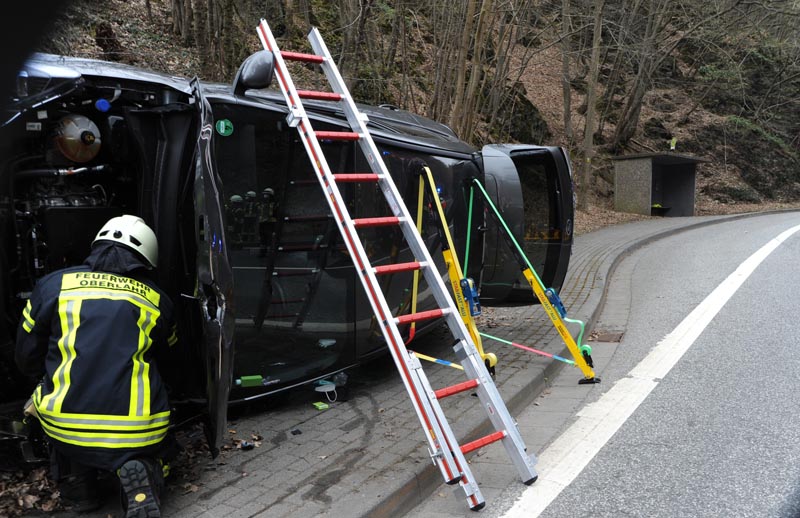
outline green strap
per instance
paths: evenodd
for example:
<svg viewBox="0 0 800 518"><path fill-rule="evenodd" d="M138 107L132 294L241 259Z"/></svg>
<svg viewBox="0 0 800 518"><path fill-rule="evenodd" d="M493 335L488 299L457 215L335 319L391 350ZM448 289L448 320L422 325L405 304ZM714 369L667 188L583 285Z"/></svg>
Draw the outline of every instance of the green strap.
<svg viewBox="0 0 800 518"><path fill-rule="evenodd" d="M569 323L578 324L580 327L580 331L576 342L579 348L583 353L583 349L588 346L583 343L583 339L585 328L585 323L580 320L564 317L563 320Z"/></svg>
<svg viewBox="0 0 800 518"><path fill-rule="evenodd" d="M526 255L517 241L488 194L478 179L473 179L473 184L478 186L482 193L486 201L492 209L498 220L505 230L511 241L516 248L520 256L524 261L527 267L531 272L541 287L544 289L544 285L534 268L532 266Z"/></svg>
<svg viewBox="0 0 800 518"><path fill-rule="evenodd" d="M468 276L468 265L470 249L471 232L472 222L472 218L474 195L474 188L470 184L470 191L468 211L468 216L466 242L466 248L464 256L464 265L463 274L465 278Z"/></svg>

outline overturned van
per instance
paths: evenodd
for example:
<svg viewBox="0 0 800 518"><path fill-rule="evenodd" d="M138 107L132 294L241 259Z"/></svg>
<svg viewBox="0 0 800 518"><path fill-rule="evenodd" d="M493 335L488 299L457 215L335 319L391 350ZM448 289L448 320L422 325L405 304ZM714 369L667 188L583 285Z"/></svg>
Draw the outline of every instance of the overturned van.
<svg viewBox="0 0 800 518"><path fill-rule="evenodd" d="M36 281L48 272L82 262L98 229L111 217L123 214L141 215L156 232L160 246L157 281L176 304L181 347L163 370L178 411L205 419L213 445L223 436L227 404L260 397L332 375L387 351L297 132L286 124L287 111L280 92L267 89L270 72L262 69L271 60L253 58L244 64L232 85L200 83L114 63L38 54L21 70L0 126L0 405L18 410L37 380L24 379L13 366L14 339L19 318ZM466 187L474 177L485 183L546 285L561 288L572 245L573 193L568 159L562 148L502 144L477 150L458 139L448 127L390 106L359 106L369 116L369 128L411 213L416 213L417 180L410 172L410 163L421 158L433 171L459 256L465 253L467 231L471 230L469 275L480 284L483 303L530 302L534 301L497 228L480 203L473 205L472 229L467 229L469 204ZM412 261L400 231L377 226L360 234L373 265ZM373 184L344 185L342 192L354 217L389 214ZM354 143L331 142L322 144L330 167L343 171L366 170L365 160ZM410 310L411 272L382 277L384 293L398 315ZM343 114L327 104L308 101L305 106L317 129L339 130L346 125ZM422 233L444 277L439 238L434 225L423 225ZM417 311L435 306L423 289Z"/></svg>

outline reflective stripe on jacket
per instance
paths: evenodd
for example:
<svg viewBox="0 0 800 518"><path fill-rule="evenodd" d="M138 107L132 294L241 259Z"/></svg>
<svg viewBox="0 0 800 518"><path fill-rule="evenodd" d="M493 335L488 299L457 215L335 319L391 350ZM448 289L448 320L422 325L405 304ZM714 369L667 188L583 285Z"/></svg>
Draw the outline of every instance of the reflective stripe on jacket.
<svg viewBox="0 0 800 518"><path fill-rule="evenodd" d="M159 443L166 436L170 414L166 390L153 360L153 349L173 345L177 341L172 320L172 305L168 297L149 280L90 270L87 265L54 272L39 281L23 313L18 334L17 361L20 366L29 365L31 371L36 362L44 358L45 377L32 396L44 431L52 440L74 447L105 450L145 448Z"/></svg>

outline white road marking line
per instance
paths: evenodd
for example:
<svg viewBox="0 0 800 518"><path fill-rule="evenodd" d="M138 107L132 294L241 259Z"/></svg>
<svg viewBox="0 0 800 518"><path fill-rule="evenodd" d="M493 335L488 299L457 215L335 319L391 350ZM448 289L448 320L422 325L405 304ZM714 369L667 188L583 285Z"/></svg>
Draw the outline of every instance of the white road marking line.
<svg viewBox="0 0 800 518"><path fill-rule="evenodd" d="M800 229L800 224L784 231L753 254L746 260L713 291L671 332L663 338L641 362L629 372L627 377L620 379L594 403L587 405L577 415L577 420L540 455L538 465L539 477L536 483L524 491L513 507L503 517L508 518L532 518L538 516L581 472L686 352L727 302L761 263L781 244Z"/></svg>

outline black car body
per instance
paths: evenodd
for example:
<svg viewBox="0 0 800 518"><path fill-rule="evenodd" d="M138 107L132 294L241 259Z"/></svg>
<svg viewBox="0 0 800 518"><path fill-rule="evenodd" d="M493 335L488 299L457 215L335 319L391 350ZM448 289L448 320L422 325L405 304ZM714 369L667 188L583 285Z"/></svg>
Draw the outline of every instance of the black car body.
<svg viewBox="0 0 800 518"><path fill-rule="evenodd" d="M50 271L82 262L98 229L110 217L126 213L142 216L156 231L160 246L157 280L176 303L181 346L163 367L178 404L207 417L212 443L223 437L227 403L254 398L327 377L386 351L367 302L296 131L285 123L287 112L281 93L264 88L241 68L234 85L206 84L113 63L38 54L25 65L0 125L0 350L0 404L26 400L35 381L22 378L13 365L14 336L21 312L37 279ZM411 160L423 159L434 173L459 256L465 254L469 180L476 178L485 183L546 284L560 289L566 272L572 241L573 193L568 159L561 148L520 145L487 146L479 151L460 140L448 127L392 107L361 106L384 160L413 215L416 207L417 179L408 171ZM474 203L468 275L482 283L483 303L532 302L533 298L483 203ZM377 227L360 235L375 265L412 260L400 233ZM354 217L389 214L383 199L372 184L346 186L342 192ZM331 167L345 172L368 169L354 144L327 143L323 147ZM411 273L402 273L381 278L388 302L398 313L409 311ZM305 106L317 129L341 129L346 123L341 112L324 103L311 101ZM429 223L422 231L444 276L437 230ZM432 308L434 300L423 291L417 310Z"/></svg>

